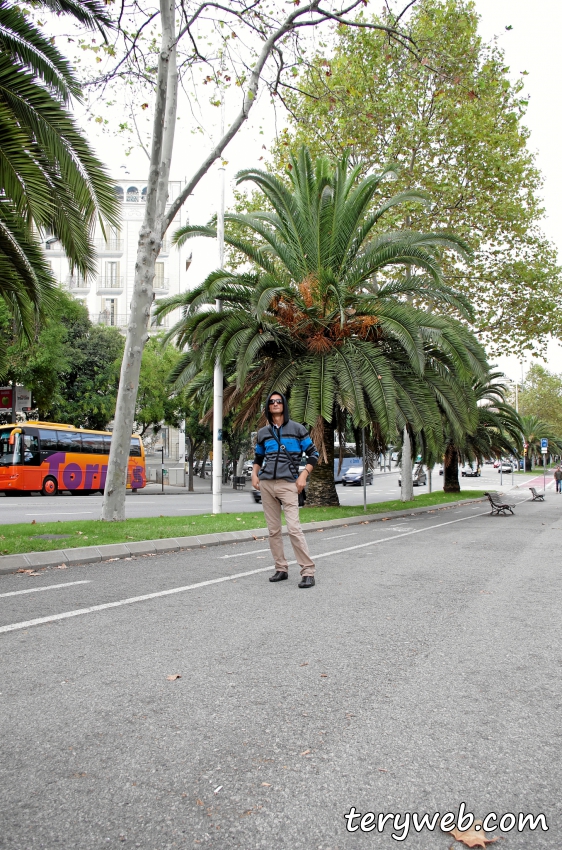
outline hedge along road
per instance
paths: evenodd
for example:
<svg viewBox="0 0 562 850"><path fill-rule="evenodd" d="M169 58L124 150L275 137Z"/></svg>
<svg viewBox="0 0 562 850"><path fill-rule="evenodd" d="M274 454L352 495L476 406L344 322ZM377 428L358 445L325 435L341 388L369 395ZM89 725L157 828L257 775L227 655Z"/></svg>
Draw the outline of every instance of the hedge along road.
<svg viewBox="0 0 562 850"><path fill-rule="evenodd" d="M560 759L555 757L559 678L551 674L560 638L560 589L554 552L562 529L554 496L542 505L526 502L516 507L516 518L491 518L480 504L307 535L318 566L317 587L307 591L297 589L298 571L291 566L290 581L274 586L267 581L272 562L264 541L45 572L41 577L5 576L0 603L2 627L48 618L45 624L23 626L0 635L2 645L2 808L0 832L6 847L101 846L256 848L346 848L374 840L367 835L346 833L344 815L353 806L364 812L456 810L461 800L480 817L491 811L546 812L550 831L507 835L506 848L558 847ZM409 833L408 848L449 847L450 837ZM389 829L377 839L377 846L396 846Z"/></svg>

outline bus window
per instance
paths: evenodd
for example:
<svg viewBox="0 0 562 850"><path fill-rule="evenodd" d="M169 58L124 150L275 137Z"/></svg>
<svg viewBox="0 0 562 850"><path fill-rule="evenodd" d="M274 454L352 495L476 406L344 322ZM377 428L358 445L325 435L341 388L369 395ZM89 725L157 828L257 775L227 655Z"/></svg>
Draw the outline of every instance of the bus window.
<svg viewBox="0 0 562 850"><path fill-rule="evenodd" d="M23 461L25 465L32 466L39 466L41 462L39 450L39 437L35 434L29 434L24 432L23 437Z"/></svg>
<svg viewBox="0 0 562 850"><path fill-rule="evenodd" d="M82 445L80 433L70 431L66 432L61 430L57 432L58 436L58 451L73 453L82 453Z"/></svg>
<svg viewBox="0 0 562 850"><path fill-rule="evenodd" d="M16 437L19 441L19 435L15 435L10 445L10 435L13 429L13 426L7 428L0 431L0 465L5 466L9 466L14 464L14 452L16 448Z"/></svg>
<svg viewBox="0 0 562 850"><path fill-rule="evenodd" d="M110 453L111 437L110 435L103 435L103 453L107 455Z"/></svg>
<svg viewBox="0 0 562 850"><path fill-rule="evenodd" d="M141 453L140 440L138 437L132 437L130 444L130 450L129 455L132 457L141 457Z"/></svg>
<svg viewBox="0 0 562 850"><path fill-rule="evenodd" d="M86 432L81 434L82 440L82 452L92 454L104 454L104 440L103 435L88 433Z"/></svg>
<svg viewBox="0 0 562 850"><path fill-rule="evenodd" d="M56 430L39 429L40 447L41 451L52 452L58 451L58 438Z"/></svg>

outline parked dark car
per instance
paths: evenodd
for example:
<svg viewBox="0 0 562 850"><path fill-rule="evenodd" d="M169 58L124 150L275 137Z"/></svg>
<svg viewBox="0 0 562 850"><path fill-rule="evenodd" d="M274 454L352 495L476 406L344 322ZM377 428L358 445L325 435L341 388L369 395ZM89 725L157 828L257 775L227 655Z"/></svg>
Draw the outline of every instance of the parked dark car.
<svg viewBox="0 0 562 850"><path fill-rule="evenodd" d="M363 466L351 466L342 477L342 482L343 486L350 485L363 485ZM367 470L366 477L366 484L373 484L373 473L371 470Z"/></svg>

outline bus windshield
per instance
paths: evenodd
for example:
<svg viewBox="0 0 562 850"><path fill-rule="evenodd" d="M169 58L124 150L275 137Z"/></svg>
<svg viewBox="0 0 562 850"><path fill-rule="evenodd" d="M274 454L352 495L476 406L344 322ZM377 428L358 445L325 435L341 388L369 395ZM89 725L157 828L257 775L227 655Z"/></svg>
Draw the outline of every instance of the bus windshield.
<svg viewBox="0 0 562 850"><path fill-rule="evenodd" d="M19 462L20 450L20 442L21 434L15 434L12 443L9 442L11 434L15 426L8 427L0 430L0 466L11 466Z"/></svg>

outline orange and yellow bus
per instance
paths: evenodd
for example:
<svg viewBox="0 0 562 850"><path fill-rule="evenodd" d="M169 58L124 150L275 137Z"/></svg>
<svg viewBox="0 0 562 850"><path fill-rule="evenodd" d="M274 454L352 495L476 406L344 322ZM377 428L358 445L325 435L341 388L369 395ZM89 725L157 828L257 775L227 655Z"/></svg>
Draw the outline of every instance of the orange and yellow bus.
<svg viewBox="0 0 562 850"><path fill-rule="evenodd" d="M8 494L26 494L38 490L43 496L54 496L61 491L68 491L73 495L88 495L97 491L103 493L104 489L112 433L78 429L71 425L30 421L21 424L0 425L0 490ZM145 452L140 436L131 436L127 481L127 488L134 490L141 489L146 485Z"/></svg>

